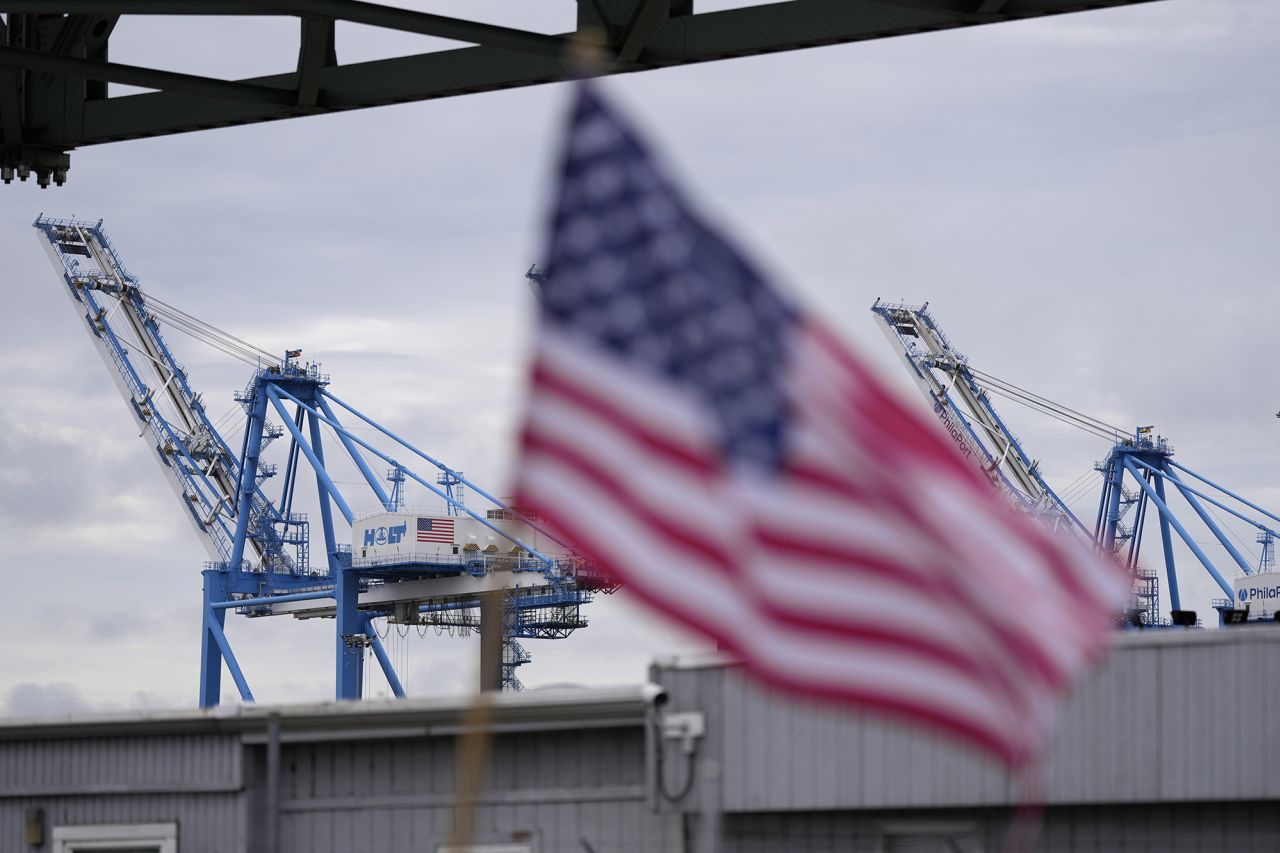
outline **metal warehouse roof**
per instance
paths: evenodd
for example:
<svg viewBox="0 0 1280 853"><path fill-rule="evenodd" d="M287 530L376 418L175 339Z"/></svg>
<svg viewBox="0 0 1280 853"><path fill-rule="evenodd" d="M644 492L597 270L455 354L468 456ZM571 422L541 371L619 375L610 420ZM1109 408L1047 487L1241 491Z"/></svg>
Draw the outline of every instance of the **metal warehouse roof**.
<svg viewBox="0 0 1280 853"><path fill-rule="evenodd" d="M230 705L204 710L135 711L50 717L0 719L0 741L58 738L177 734L261 732L272 718L279 719L285 740L327 739L341 730L341 739L457 735L475 701L475 694L445 697L271 705L260 704ZM640 684L626 687L590 688L561 687L506 694L492 694L491 729L498 732L637 726L645 722L646 696L657 688Z"/></svg>

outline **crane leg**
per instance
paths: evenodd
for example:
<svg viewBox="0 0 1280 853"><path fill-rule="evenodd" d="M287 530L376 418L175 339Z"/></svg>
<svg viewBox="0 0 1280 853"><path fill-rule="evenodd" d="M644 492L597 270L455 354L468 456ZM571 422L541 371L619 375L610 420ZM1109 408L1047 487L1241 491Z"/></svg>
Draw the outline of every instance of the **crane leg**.
<svg viewBox="0 0 1280 853"><path fill-rule="evenodd" d="M1171 539L1169 522L1164 513L1159 513L1160 529L1166 567L1167 587L1170 600L1170 606L1172 610L1181 610L1179 587ZM1153 480L1157 495L1162 501L1166 501L1163 476L1155 476Z"/></svg>
<svg viewBox="0 0 1280 853"><path fill-rule="evenodd" d="M336 609L336 700L358 700L362 697L365 635L363 621L358 609L359 578L357 574L348 568L338 570L335 593Z"/></svg>
<svg viewBox="0 0 1280 853"><path fill-rule="evenodd" d="M229 587L227 573L215 570L207 570L203 573L203 611L201 625L201 668L199 692L199 706L203 708L216 707L220 701L220 684L222 669L222 656L215 637L209 627L209 620L213 620L220 626L225 624L225 610L212 608L211 603L226 600L229 595Z"/></svg>
<svg viewBox="0 0 1280 853"><path fill-rule="evenodd" d="M480 594L480 632L481 636L480 659L480 691L498 691L502 690L503 634L505 596L503 590L498 590Z"/></svg>

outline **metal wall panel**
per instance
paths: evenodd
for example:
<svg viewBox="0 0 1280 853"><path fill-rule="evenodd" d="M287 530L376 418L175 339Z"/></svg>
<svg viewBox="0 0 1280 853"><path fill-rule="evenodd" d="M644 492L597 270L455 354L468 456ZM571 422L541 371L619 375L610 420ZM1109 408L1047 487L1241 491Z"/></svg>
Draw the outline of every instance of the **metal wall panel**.
<svg viewBox="0 0 1280 853"><path fill-rule="evenodd" d="M694 671L701 675L717 673L723 678L723 711L718 734L709 716L709 743L699 750L723 756L723 808L733 811L889 806L905 803L941 806L973 802L1002 802L1007 795L1007 780L977 758L947 746L929 733L905 732L860 713L786 700L723 669ZM674 690L673 709L686 709L685 698ZM669 746L669 764L680 762Z"/></svg>
<svg viewBox="0 0 1280 853"><path fill-rule="evenodd" d="M165 734L145 735L148 722L130 719L78 723L60 739L56 723L11 724L0 741L0 851L22 836L23 811L29 806L46 809L47 825L178 821L181 850L185 853L259 853L266 819L264 734L251 724L231 733L173 734L179 726L210 729L221 723L202 718L162 721ZM450 728L400 727L409 734L378 737L377 713L353 707L349 723L336 715L325 729L297 728L288 709L281 709L280 849L325 853L345 853L352 850L432 851L447 838L453 806L455 733ZM477 806L475 840L494 842L528 839L538 851L581 850L584 839L595 849L655 853L678 847L680 816L655 814L648 803L645 770L645 729L638 715L626 723L597 719L568 730L552 715L550 727L495 734L491 747L492 759ZM403 705L391 705L391 712L402 714Z"/></svg>
<svg viewBox="0 0 1280 853"><path fill-rule="evenodd" d="M1280 628L1252 627L1219 631L1166 631L1121 635L1101 669L1088 676L1065 705L1045 772L1048 802L1065 804L1280 799L1280 775L1269 770L1280 765ZM698 752L723 768L722 808L729 812L920 807L974 807L1010 804L1020 795L1016 782L986 760L924 730L901 729L870 714L842 711L780 697L744 679L735 668L704 662L658 667L651 676L671 692L670 710L707 710L708 734ZM695 794L677 807L689 814L701 810L702 797ZM681 761L676 744L667 744L668 772Z"/></svg>
<svg viewBox="0 0 1280 853"><path fill-rule="evenodd" d="M1142 776L1158 776L1162 773L1160 734L1161 704L1159 670L1162 655L1156 647L1131 647L1111 656L1098 671L1088 677L1064 707L1047 769L1049 784L1061 801L1089 801L1102 789L1115 799L1134 800L1150 794L1151 779ZM1077 744L1089 747L1081 752Z"/></svg>
<svg viewBox="0 0 1280 853"><path fill-rule="evenodd" d="M508 843L525 839L540 853L586 850L583 841L598 853L664 853L678 848L679 816L653 814L636 792L625 798L591 801L580 800L552 801L532 799L522 803L498 803L485 798L476 806L473 843ZM281 826L281 853L341 853L353 850L375 850L387 853L422 851L429 853L448 840L452 816L451 803L433 805L386 807L367 804L323 810L285 810Z"/></svg>
<svg viewBox="0 0 1280 853"><path fill-rule="evenodd" d="M1161 662L1161 692L1165 719L1161 729L1164 763L1163 796L1172 799L1214 798L1215 791L1233 791L1244 797L1280 797L1280 781L1273 769L1280 765L1280 742L1277 738L1276 712L1280 710L1280 646L1254 643L1241 646L1234 655L1222 655L1222 648L1209 645L1185 649L1185 654L1167 655Z"/></svg>
<svg viewBox="0 0 1280 853"><path fill-rule="evenodd" d="M1060 807L1046 809L1039 824L1038 853L1180 853L1227 850L1233 853L1263 853L1280 849L1280 814L1271 803L1230 803ZM745 813L726 816L721 853L791 853L800 849L809 853L881 853L889 836L910 836L910 827L972 826L976 832L950 848L945 842L931 849L990 851L1000 850L1008 819L1007 810L978 809L972 810L902 811Z"/></svg>
<svg viewBox="0 0 1280 853"><path fill-rule="evenodd" d="M653 814L646 801L643 730L639 727L500 734L493 739L490 764L475 812L475 841L497 843L528 837L539 851L582 850L583 839L601 853L611 850L647 853L674 849L678 817ZM281 759L281 851L432 851L447 840L454 801L453 738L420 737L378 741L283 744Z"/></svg>
<svg viewBox="0 0 1280 853"><path fill-rule="evenodd" d="M182 853L242 853L247 850L249 832L243 807L244 793L220 792L172 794L128 794L0 799L0 850L48 850L47 842L53 827L92 824L177 822L179 830L179 848ZM44 808L46 815L46 846L35 849L22 844L24 814L27 807Z"/></svg>
<svg viewBox="0 0 1280 853"><path fill-rule="evenodd" d="M87 794L125 791L140 792L222 791L238 789L242 785L241 746L238 737L223 735L181 735L177 736L76 738L61 740L0 741L0 797L46 794Z"/></svg>

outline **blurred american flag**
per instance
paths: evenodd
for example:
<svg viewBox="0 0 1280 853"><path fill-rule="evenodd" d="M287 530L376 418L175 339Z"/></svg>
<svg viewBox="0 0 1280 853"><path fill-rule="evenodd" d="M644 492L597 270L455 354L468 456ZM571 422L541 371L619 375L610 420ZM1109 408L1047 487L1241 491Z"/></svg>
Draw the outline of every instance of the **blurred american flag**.
<svg viewBox="0 0 1280 853"><path fill-rule="evenodd" d="M519 478L520 499L645 603L715 639L765 682L797 693L880 710L893 718L940 728L1019 766L1045 747L1056 700L1077 674L1099 657L1130 583L1117 563L1014 512L929 420L901 404L830 331L771 286L742 254L699 216L648 153L638 135L585 83L579 83L556 190Z"/></svg>

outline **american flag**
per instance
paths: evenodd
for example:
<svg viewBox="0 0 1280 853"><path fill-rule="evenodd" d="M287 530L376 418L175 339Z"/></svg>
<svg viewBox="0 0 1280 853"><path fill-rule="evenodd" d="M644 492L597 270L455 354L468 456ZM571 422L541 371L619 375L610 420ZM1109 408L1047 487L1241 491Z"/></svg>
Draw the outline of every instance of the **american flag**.
<svg viewBox="0 0 1280 853"><path fill-rule="evenodd" d="M418 517L416 523L416 542L452 543L454 539L454 520L450 519Z"/></svg>
<svg viewBox="0 0 1280 853"><path fill-rule="evenodd" d="M1016 767L1044 751L1057 699L1081 671L1099 658L1130 583L1119 564L1016 513L922 413L906 407L824 325L770 285L742 254L694 211L630 127L585 83L579 83L554 203L519 477L520 500L646 603L718 641L753 674L780 689L862 707L951 733Z"/></svg>

